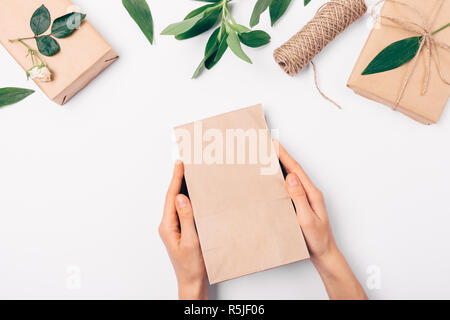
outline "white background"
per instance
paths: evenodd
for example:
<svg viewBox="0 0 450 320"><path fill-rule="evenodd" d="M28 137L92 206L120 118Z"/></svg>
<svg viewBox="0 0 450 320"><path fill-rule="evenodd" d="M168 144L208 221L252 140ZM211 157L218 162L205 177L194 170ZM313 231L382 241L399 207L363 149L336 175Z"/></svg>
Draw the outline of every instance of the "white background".
<svg viewBox="0 0 450 320"><path fill-rule="evenodd" d="M346 82L370 30L370 20L368 16L353 25L317 57L321 88L345 107L341 111L322 99L314 88L311 67L292 79L282 72L272 58L272 52L305 24L324 1L314 0L304 9L303 1L295 0L282 20L272 29L266 12L259 27L272 34L272 44L260 49L245 48L255 64L246 64L228 51L219 64L196 80L189 79L200 60L209 34L181 42L159 34L164 27L183 18L187 12L202 4L191 1L149 0L155 22L156 34L155 44L151 47L118 0L76 0L91 22L119 53L121 58L63 107L54 104L39 91L21 103L0 109L0 298L123 298L164 299L177 297L175 276L157 231L173 161L172 126L263 102L270 127L279 130L281 142L302 165L325 195L337 242L372 299L407 298L450 298L449 207L450 154L449 150L450 118L447 110L438 125L425 126L387 108L356 95L346 87ZM327 297L319 276L310 262L306 261L230 281L211 288L211 298L250 298L323 299ZM11 86L36 88L5 50L0 48L0 87ZM255 0L235 0L233 12L237 22L247 25ZM381 288L374 290L366 288L370 265L380 270Z"/></svg>

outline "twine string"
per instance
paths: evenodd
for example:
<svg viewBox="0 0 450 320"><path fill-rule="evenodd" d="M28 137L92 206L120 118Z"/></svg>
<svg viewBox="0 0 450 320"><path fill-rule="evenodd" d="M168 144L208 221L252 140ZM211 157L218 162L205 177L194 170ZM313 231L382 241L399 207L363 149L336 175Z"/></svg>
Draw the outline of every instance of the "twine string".
<svg viewBox="0 0 450 320"><path fill-rule="evenodd" d="M319 93L322 97L328 101L333 104L340 109L342 109L342 107L337 103L326 95L320 88L318 84L317 68L316 67L315 63L312 61L310 62L313 68L314 74L314 82L317 89Z"/></svg>
<svg viewBox="0 0 450 320"><path fill-rule="evenodd" d="M341 33L347 29L350 25L364 15L367 11L367 7L364 0L332 0L320 7L312 20L303 28L289 40L274 52L274 57L276 61L280 66L288 75L293 76L297 74L311 62L313 68L315 85L319 93L327 100L341 108L338 104L323 93L318 84L318 80L317 71L312 59L318 54L332 41Z"/></svg>

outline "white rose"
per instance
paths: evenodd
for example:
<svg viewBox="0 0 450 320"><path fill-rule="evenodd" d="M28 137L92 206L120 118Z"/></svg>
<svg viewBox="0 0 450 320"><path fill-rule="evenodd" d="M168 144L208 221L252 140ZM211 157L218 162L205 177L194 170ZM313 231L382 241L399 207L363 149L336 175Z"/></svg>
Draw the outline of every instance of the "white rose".
<svg viewBox="0 0 450 320"><path fill-rule="evenodd" d="M37 79L40 81L44 82L48 82L52 80L52 74L48 67L44 66L37 66L28 71L29 77L32 79Z"/></svg>

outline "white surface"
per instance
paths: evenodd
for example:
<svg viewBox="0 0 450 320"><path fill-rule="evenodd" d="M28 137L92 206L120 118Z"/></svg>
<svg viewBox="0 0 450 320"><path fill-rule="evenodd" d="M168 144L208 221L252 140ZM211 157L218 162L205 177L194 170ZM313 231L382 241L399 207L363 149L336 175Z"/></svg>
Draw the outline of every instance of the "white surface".
<svg viewBox="0 0 450 320"><path fill-rule="evenodd" d="M271 127L279 130L282 143L301 164L325 194L334 231L339 245L364 286L368 277L367 268L373 264L381 270L381 289L367 291L371 298L450 298L449 209L450 153L448 147L450 120L447 110L437 126L425 126L355 94L346 87L346 82L370 30L369 16L356 23L335 41L316 59L322 88L345 107L341 112L321 98L314 88L311 67L293 79L283 73L273 60L272 52L306 23L324 1L315 0L305 9L301 1L295 1L284 18L273 28L269 28L268 13L264 13L260 27L272 34L272 44L262 49L246 49L254 64L250 65L236 58L229 50L218 65L195 81L190 78L201 58L208 35L185 41L157 35L165 26L182 18L190 10L202 3L176 0L176 6L165 0L149 0L156 25L155 46L149 45L119 1L99 0L76 0L77 4L87 13L90 20L122 57L63 108L53 103L39 91L22 103L0 109L0 298L176 298L176 282L169 260L157 233L165 194L172 168L172 126L262 102ZM289 299L326 298L325 290L311 263L303 262L219 284L211 289L212 298L285 298ZM36 88L2 47L0 87L13 86ZM234 16L240 23L247 24L255 1L234 1Z"/></svg>

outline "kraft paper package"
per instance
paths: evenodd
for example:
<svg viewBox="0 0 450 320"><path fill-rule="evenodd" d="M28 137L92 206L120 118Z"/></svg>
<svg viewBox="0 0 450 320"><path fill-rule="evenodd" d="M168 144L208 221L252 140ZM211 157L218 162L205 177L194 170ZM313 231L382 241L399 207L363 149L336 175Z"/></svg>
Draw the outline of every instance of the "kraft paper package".
<svg viewBox="0 0 450 320"><path fill-rule="evenodd" d="M58 40L62 50L52 57L41 56L49 66L53 74L53 82L36 82L42 91L52 100L61 105L70 100L73 96L90 82L102 71L119 58L117 54L88 21L89 15L87 12L87 17L73 34L66 38ZM79 11L70 0L0 0L0 42L25 71L31 67L31 61L27 54L26 48L17 42L11 43L7 40L33 36L33 32L30 28L30 19L37 8L44 4L50 12L52 23L56 18L71 12ZM33 39L25 41L33 48L37 49L36 43Z"/></svg>
<svg viewBox="0 0 450 320"><path fill-rule="evenodd" d="M360 75L377 54L392 43L419 34L383 24L377 23L370 35L355 66L347 85L358 94L386 105L395 109L395 104L404 81L412 64L411 62L396 69L381 73L369 75ZM440 77L434 61L431 65L431 76L428 90L424 96L421 92L423 87L426 70L425 51L424 47L416 67L413 72L404 94L397 108L401 112L417 121L426 124L436 123L440 118L450 96L450 86L444 83ZM401 18L416 23L420 23L420 18L416 13L397 3L386 2L380 11L382 15ZM430 19L442 0L401 0L416 8L426 17ZM450 1L445 1L433 25L432 30L436 30L449 22L450 12ZM450 52L438 47L442 74L449 79L450 61ZM434 35L435 39L446 44L450 44L450 27Z"/></svg>
<svg viewBox="0 0 450 320"><path fill-rule="evenodd" d="M297 221L295 209L287 192L281 168L265 119L262 106L257 105L174 128L181 157L185 167L185 178L194 213L195 221L210 283L212 284L309 258L302 232Z"/></svg>

